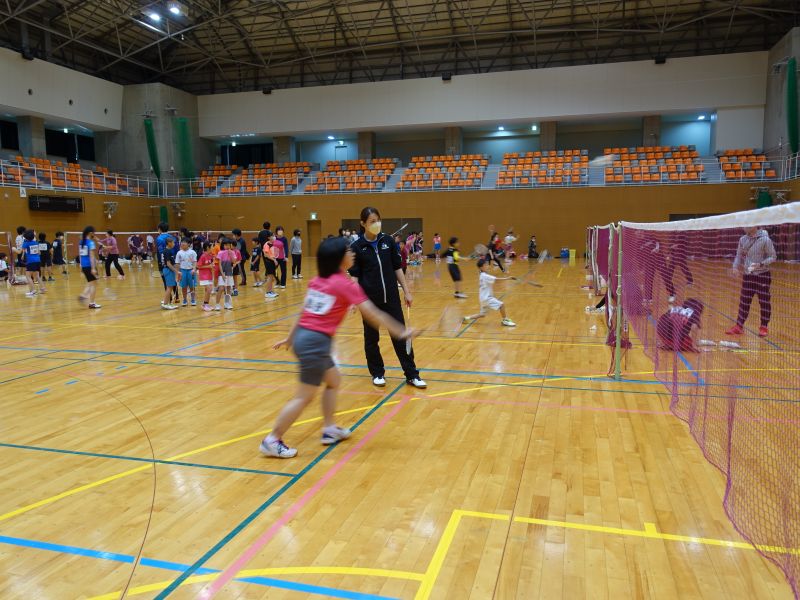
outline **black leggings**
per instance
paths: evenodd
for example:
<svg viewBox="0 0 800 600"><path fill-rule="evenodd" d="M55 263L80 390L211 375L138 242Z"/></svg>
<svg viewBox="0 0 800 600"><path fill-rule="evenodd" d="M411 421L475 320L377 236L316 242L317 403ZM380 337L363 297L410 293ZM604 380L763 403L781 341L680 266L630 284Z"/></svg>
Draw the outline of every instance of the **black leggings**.
<svg viewBox="0 0 800 600"><path fill-rule="evenodd" d="M760 308L760 325L766 327L769 323L771 316L771 272L767 271L759 274L744 274L741 288L737 321L737 325L743 326L748 316L753 297L757 295L759 300Z"/></svg>
<svg viewBox="0 0 800 600"><path fill-rule="evenodd" d="M292 262L292 274L293 276L301 274L302 256L301 254L291 254Z"/></svg>
<svg viewBox="0 0 800 600"><path fill-rule="evenodd" d="M495 254L490 253L486 257L486 259L490 261L494 261L501 270L502 272L506 272L504 267L499 259L499 257Z"/></svg>
<svg viewBox="0 0 800 600"><path fill-rule="evenodd" d="M105 260L105 268L106 276L109 277L111 273L111 267L112 263L113 263L120 276L124 276L124 272L119 263L119 254L109 254Z"/></svg>
<svg viewBox="0 0 800 600"><path fill-rule="evenodd" d="M278 267L280 270L280 274L278 284L285 287L287 276L287 262L285 258L283 259L278 259Z"/></svg>
<svg viewBox="0 0 800 600"><path fill-rule="evenodd" d="M372 377L383 377L385 373L385 368L379 345L379 331L364 320L364 340L365 352L368 368ZM410 354L406 352L406 340L391 339L391 343L408 381L419 377L419 372L415 364L413 348ZM405 323L402 305L399 298L391 298L389 304L373 300L377 308L383 311L401 323ZM393 278L391 285L395 285Z"/></svg>

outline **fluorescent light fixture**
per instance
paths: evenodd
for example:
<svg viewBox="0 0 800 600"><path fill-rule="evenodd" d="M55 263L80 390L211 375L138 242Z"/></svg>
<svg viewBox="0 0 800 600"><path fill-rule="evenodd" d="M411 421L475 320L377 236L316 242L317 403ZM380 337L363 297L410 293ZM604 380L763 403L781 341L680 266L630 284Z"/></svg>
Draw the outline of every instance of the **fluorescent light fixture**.
<svg viewBox="0 0 800 600"><path fill-rule="evenodd" d="M535 132L538 131L538 125L535 124L531 126L531 130Z"/></svg>
<svg viewBox="0 0 800 600"><path fill-rule="evenodd" d="M327 138L328 140L332 140L331 141L335 139L334 136L330 135L328 135Z"/></svg>
<svg viewBox="0 0 800 600"><path fill-rule="evenodd" d="M344 141L343 140L339 140L338 144L341 146L344 145Z"/></svg>
<svg viewBox="0 0 800 600"><path fill-rule="evenodd" d="M505 131L505 130L504 126L498 126L498 131Z"/></svg>
<svg viewBox="0 0 800 600"><path fill-rule="evenodd" d="M149 12L147 16L153 21L156 22L160 22L161 18L161 16L156 12Z"/></svg>
<svg viewBox="0 0 800 600"><path fill-rule="evenodd" d="M237 142L235 141L232 142L232 147L236 147L237 146Z"/></svg>
<svg viewBox="0 0 800 600"><path fill-rule="evenodd" d="M177 16L178 16L182 13L181 12L180 8L176 5L174 4L169 7L169 11L173 14Z"/></svg>
<svg viewBox="0 0 800 600"><path fill-rule="evenodd" d="M706 119L706 116L704 115L699 115L697 118L697 120L702 121Z"/></svg>
<svg viewBox="0 0 800 600"><path fill-rule="evenodd" d="M68 128L63 128L63 132L66 134L69 133Z"/></svg>

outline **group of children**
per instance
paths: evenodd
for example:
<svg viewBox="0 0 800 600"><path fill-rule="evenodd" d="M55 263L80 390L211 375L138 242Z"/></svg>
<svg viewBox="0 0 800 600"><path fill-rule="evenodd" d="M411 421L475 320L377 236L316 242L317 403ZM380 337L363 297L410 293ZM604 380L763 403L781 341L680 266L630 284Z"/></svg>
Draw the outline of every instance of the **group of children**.
<svg viewBox="0 0 800 600"><path fill-rule="evenodd" d="M9 264L9 256L5 253L0 253L0 281L4 281L9 285L16 285L27 284L29 289L25 296L32 298L39 294L46 293L46 283L55 281L53 274L53 265L65 265L64 254L64 232L56 232L56 238L52 243L48 241L46 233L37 231L19 225L14 245L11 247L13 263Z"/></svg>

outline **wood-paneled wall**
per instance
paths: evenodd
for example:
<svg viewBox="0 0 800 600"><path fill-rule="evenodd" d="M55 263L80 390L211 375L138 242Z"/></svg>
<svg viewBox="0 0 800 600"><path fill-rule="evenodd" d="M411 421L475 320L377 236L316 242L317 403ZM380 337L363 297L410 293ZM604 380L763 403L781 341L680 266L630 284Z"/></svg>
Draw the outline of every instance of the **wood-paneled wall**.
<svg viewBox="0 0 800 600"><path fill-rule="evenodd" d="M357 218L361 209L369 205L377 207L385 218L422 217L428 246L433 235L437 231L446 240L452 235L459 236L465 249L487 241L490 223L502 232L513 225L522 245L535 232L541 249L546 248L555 254L562 247L574 248L582 255L586 226L621 220L636 221L667 221L670 214L724 213L752 208L750 184L705 184L665 186L567 188L551 189L337 195L318 195L187 199L185 215L179 220L170 208L170 225L175 228L185 226L194 229L259 229L265 219L290 231L296 227L304 231L313 211L321 222L323 235L337 232L343 218ZM57 229L79 231L88 223L103 231L109 227L118 231L153 230L158 220L158 205L170 206L167 200L81 194L85 201L85 213L63 213L31 212L16 188L0 188L0 230L11 231L22 224L53 234ZM117 201L120 207L110 220L103 215L103 200ZM800 197L800 184L794 181L795 197Z"/></svg>

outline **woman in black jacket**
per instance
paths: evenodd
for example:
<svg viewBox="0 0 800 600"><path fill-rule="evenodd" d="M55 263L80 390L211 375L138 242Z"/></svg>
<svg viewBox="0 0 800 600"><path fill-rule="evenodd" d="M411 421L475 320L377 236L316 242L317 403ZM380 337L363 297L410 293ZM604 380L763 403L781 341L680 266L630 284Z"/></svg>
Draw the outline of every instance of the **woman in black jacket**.
<svg viewBox="0 0 800 600"><path fill-rule="evenodd" d="M376 208L366 207L361 212L360 218L363 234L350 246L355 255L354 265L348 272L357 279L367 296L377 307L401 323L405 323L398 287L398 282L403 289L406 303L409 307L413 300L401 268L401 260L399 249L392 237L381 232L380 214ZM379 332L364 320L364 342L367 364L375 386L385 386L385 368L379 345ZM393 339L392 343L405 375L408 384L425 389L427 385L420 377L414 361L413 348L410 353L406 353L406 341Z"/></svg>

